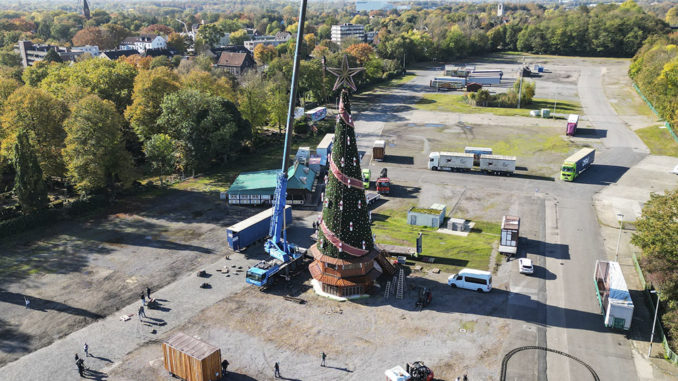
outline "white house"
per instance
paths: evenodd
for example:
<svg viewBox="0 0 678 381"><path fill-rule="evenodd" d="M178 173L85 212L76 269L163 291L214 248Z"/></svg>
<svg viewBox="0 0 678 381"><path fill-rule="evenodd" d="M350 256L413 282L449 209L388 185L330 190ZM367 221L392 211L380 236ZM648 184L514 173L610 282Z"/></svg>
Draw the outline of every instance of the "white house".
<svg viewBox="0 0 678 381"><path fill-rule="evenodd" d="M129 37L123 40L119 47L121 51L122 50L137 50L138 52L143 54L146 50L151 49L166 49L167 45L166 40L162 37L157 35L151 34L142 34L134 37Z"/></svg>

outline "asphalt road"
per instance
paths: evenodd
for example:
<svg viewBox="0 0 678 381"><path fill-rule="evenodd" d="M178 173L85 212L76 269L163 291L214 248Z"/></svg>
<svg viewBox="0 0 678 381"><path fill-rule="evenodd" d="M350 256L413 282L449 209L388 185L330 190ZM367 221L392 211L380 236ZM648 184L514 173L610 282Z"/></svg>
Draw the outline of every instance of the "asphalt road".
<svg viewBox="0 0 678 381"><path fill-rule="evenodd" d="M532 258L537 270L534 276L529 278L512 271L510 275L507 317L517 322L506 343L505 352L523 345L538 345L565 352L577 357L591 365L602 379L617 380L636 379L636 371L630 347L622 334L604 328L594 290L592 276L596 259L607 259L592 202L593 195L619 179L627 170L645 157L649 152L640 139L619 119L606 98L602 84L603 66L581 66L578 89L584 113L597 132L598 139L590 142L597 148L595 164L574 183L523 178L501 178L477 174L437 173L423 168L387 163L393 184L436 184L440 187L463 185L467 190L500 189L505 193L520 194L519 202L510 209L518 215L537 216L537 220L524 220L521 232L521 254ZM416 71L417 76L413 81L380 97L379 106L365 105L355 112L359 148L367 153L365 159L369 162L369 152L374 138L380 135L387 123L406 121L412 112L421 112L408 106L420 91L426 91L430 72ZM592 379L589 371L576 362L555 354L528 353L515 356L513 366L509 366L509 379L539 379L577 380ZM535 367L524 366L531 362L537 363ZM372 171L384 166L379 163Z"/></svg>

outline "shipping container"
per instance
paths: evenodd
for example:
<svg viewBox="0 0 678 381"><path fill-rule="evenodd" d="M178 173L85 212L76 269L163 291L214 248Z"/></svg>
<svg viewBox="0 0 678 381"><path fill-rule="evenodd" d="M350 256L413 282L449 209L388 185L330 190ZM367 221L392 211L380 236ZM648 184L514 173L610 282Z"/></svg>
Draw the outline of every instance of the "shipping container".
<svg viewBox="0 0 678 381"><path fill-rule="evenodd" d="M487 173L501 175L510 175L515 172L516 164L516 157L512 156L492 155L481 155L480 159L480 163L479 167L482 172Z"/></svg>
<svg viewBox="0 0 678 381"><path fill-rule="evenodd" d="M474 154L470 153L433 152L430 152L429 159L428 168L432 170L468 171L472 169L474 161Z"/></svg>
<svg viewBox="0 0 678 381"><path fill-rule="evenodd" d="M385 156L385 147L386 145L384 140L376 140L373 145L373 159L377 161L383 161Z"/></svg>
<svg viewBox="0 0 678 381"><path fill-rule="evenodd" d="M589 148L584 148L567 158L563 163L561 170L561 180L569 181L573 181L583 172L591 166L595 158L595 149Z"/></svg>
<svg viewBox="0 0 678 381"><path fill-rule="evenodd" d="M227 239L229 247L233 250L242 250L256 241L261 240L267 237L269 230L273 208L267 208L267 209L255 215L233 225L227 228ZM292 223L292 208L288 205L285 209L285 217L287 226ZM240 204L249 204L251 200L240 200ZM242 197L248 195L240 195Z"/></svg>
<svg viewBox="0 0 678 381"><path fill-rule="evenodd" d="M596 261L594 273L594 282L597 296L606 327L618 329L629 330L632 321L634 306L629 292L620 266L618 262L610 261Z"/></svg>
<svg viewBox="0 0 678 381"><path fill-rule="evenodd" d="M219 348L182 333L178 333L162 344L164 364L165 369L172 375L188 381L214 381L221 380L222 375L221 358L221 353Z"/></svg>
<svg viewBox="0 0 678 381"><path fill-rule="evenodd" d="M520 218L516 216L503 216L501 227L501 233L499 251L500 253L510 255L515 255L517 251L519 239L520 222Z"/></svg>

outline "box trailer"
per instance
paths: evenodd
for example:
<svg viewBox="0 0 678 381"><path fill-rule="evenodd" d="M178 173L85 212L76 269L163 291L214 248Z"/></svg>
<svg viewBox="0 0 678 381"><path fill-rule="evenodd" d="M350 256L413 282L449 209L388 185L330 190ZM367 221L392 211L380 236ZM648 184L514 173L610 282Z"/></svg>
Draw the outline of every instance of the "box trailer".
<svg viewBox="0 0 678 381"><path fill-rule="evenodd" d="M430 81L430 87L438 89L451 89L449 90L463 89L467 83L467 79L463 77L434 77L434 79Z"/></svg>
<svg viewBox="0 0 678 381"><path fill-rule="evenodd" d="M316 148L316 153L320 158L320 164L323 166L327 165L327 159L332 150L333 141L336 134L326 134Z"/></svg>
<svg viewBox="0 0 678 381"><path fill-rule="evenodd" d="M578 125L579 115L575 114L570 114L568 117L566 131L566 135L569 136L574 136Z"/></svg>
<svg viewBox="0 0 678 381"><path fill-rule="evenodd" d="M305 112L306 116L313 122L315 122L321 120L325 118L327 114L327 110L326 107L317 107L315 108Z"/></svg>
<svg viewBox="0 0 678 381"><path fill-rule="evenodd" d="M480 160L480 170L485 173L501 175L510 175L515 172L516 164L516 157L512 156L492 155L481 155Z"/></svg>
<svg viewBox="0 0 678 381"><path fill-rule="evenodd" d="M469 153L434 152L431 152L429 156L428 168L435 171L438 170L463 171L468 171L472 169L474 161L474 155Z"/></svg>
<svg viewBox="0 0 678 381"><path fill-rule="evenodd" d="M255 215L237 223L227 228L227 240L229 247L233 250L242 250L257 241L266 238L269 232L271 217L274 208L269 208ZM288 204L285 208L286 227L292 222L292 207Z"/></svg>
<svg viewBox="0 0 678 381"><path fill-rule="evenodd" d="M507 215L502 218L499 252L510 256L515 255L517 251L519 239L520 221L520 217Z"/></svg>
<svg viewBox="0 0 678 381"><path fill-rule="evenodd" d="M216 347L182 333L178 333L162 344L163 357L165 369L172 375L188 381L214 381L222 379L221 354L220 349Z"/></svg>
<svg viewBox="0 0 678 381"><path fill-rule="evenodd" d="M501 84L501 77L497 74L487 74L483 75L472 73L468 78L467 83L476 83L480 84L484 86L488 86Z"/></svg>
<svg viewBox="0 0 678 381"><path fill-rule="evenodd" d="M480 147L465 147L464 153L469 153L474 155L474 164L472 165L478 166L480 161L480 156L483 155L492 155L493 151L492 152L492 148Z"/></svg>
<svg viewBox="0 0 678 381"><path fill-rule="evenodd" d="M561 170L561 180L569 181L573 181L583 172L591 166L595 158L595 149L589 148L584 148L567 158L563 163Z"/></svg>
<svg viewBox="0 0 678 381"><path fill-rule="evenodd" d="M373 159L377 161L383 161L385 156L385 140L376 140L373 145Z"/></svg>
<svg viewBox="0 0 678 381"><path fill-rule="evenodd" d="M594 282L597 296L606 327L617 329L629 330L632 321L634 306L619 264L618 262L610 261L600 261L596 261L594 276Z"/></svg>

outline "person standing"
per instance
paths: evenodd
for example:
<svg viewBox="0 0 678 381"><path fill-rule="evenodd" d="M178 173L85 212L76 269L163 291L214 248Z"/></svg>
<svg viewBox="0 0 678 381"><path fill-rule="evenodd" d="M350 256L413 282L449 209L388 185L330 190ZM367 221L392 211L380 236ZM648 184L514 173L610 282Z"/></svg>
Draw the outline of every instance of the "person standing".
<svg viewBox="0 0 678 381"><path fill-rule="evenodd" d="M144 292L142 291L140 295L141 300L142 302L142 306L145 306L146 302Z"/></svg>
<svg viewBox="0 0 678 381"><path fill-rule="evenodd" d="M151 291L150 287L148 287L146 288L147 296L150 302L151 296Z"/></svg>
<svg viewBox="0 0 678 381"><path fill-rule="evenodd" d="M326 354L323 352L322 351L321 358L321 366L324 367L325 367L326 363Z"/></svg>
<svg viewBox="0 0 678 381"><path fill-rule="evenodd" d="M277 362L275 362L274 367L274 377L277 378L281 377L279 369L279 363Z"/></svg>
<svg viewBox="0 0 678 381"><path fill-rule="evenodd" d="M463 377L463 381L468 381L468 378L466 374L464 374Z"/></svg>
<svg viewBox="0 0 678 381"><path fill-rule="evenodd" d="M88 350L89 348L87 343L85 343L83 347L84 351L86 355L86 357L89 357L90 355L88 352Z"/></svg>
<svg viewBox="0 0 678 381"><path fill-rule="evenodd" d="M145 311L143 306L140 306L138 311L138 315L141 320L142 317L146 318Z"/></svg>
<svg viewBox="0 0 678 381"><path fill-rule="evenodd" d="M24 296L25 303L25 307L26 309L30 309L30 300L28 299Z"/></svg>
<svg viewBox="0 0 678 381"><path fill-rule="evenodd" d="M79 358L78 354L76 353L74 356L76 364L78 362Z"/></svg>

